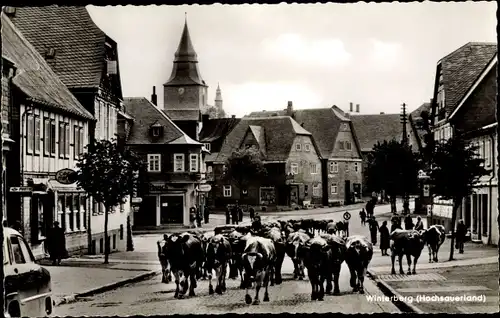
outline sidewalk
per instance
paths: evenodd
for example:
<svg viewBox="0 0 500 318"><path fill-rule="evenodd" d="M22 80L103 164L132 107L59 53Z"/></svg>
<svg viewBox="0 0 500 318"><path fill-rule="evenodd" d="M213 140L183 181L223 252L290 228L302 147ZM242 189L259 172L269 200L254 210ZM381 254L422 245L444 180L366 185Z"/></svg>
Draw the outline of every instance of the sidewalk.
<svg viewBox="0 0 500 318"><path fill-rule="evenodd" d="M369 275L374 278L378 285L389 297L394 296L402 300L402 306L407 308L407 312L434 313L489 313L498 312L498 252L496 247L484 246L482 244L466 243L464 255L456 253L453 261L448 261L451 240L447 239L443 244L438 255L439 263L428 263L427 246L422 252L417 264L417 275L399 275L399 265L396 261L395 267L397 274L391 276L391 257L382 257L377 246L374 250L374 257L368 271ZM407 271L406 257L403 257L403 270ZM441 296L449 298L437 299ZM474 296L468 299L463 297ZM452 299L448 297L461 297Z"/></svg>

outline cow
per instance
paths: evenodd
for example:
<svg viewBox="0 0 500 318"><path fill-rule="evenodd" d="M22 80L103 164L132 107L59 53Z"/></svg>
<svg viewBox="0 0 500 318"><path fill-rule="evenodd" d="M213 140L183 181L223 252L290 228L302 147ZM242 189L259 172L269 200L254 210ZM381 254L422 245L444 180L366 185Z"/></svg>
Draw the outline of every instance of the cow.
<svg viewBox="0 0 500 318"><path fill-rule="evenodd" d="M303 232L293 232L288 235L286 246L286 254L292 259L294 266L294 279L304 280L303 279L305 275L304 272L304 264L302 255L299 252L304 244L310 239L310 236Z"/></svg>
<svg viewBox="0 0 500 318"><path fill-rule="evenodd" d="M268 287L271 276L273 278L276 260L276 251L274 242L270 239L265 238L248 234L245 238L246 244L244 252L242 256L242 262L244 270L244 285L246 289L245 301L248 305L252 303L252 298L248 292L255 280L255 296L253 302L254 306L260 304L259 295L259 291L263 284L265 291L263 301L268 302L269 300Z"/></svg>
<svg viewBox="0 0 500 318"><path fill-rule="evenodd" d="M205 267L208 273L209 283L209 295L214 293L212 282L212 271L215 271L217 279L217 285L216 283L215 293L220 294L226 290L226 286L225 279L228 265L231 260L232 254L231 246L228 239L220 234L212 236L207 243Z"/></svg>
<svg viewBox="0 0 500 318"><path fill-rule="evenodd" d="M329 263L329 267L331 270L331 274L326 277L327 284L326 289L326 294L330 294L332 290L332 279L333 277L334 289L333 294L336 295L340 293L339 284L339 279L341 270L341 266L345 259L346 253L346 243L344 239L336 235L326 234L319 236L326 240L327 244L331 247L327 252Z"/></svg>
<svg viewBox="0 0 500 318"><path fill-rule="evenodd" d="M202 245L205 255L207 255L206 252L207 254L208 243L213 236L215 236L215 232L213 231L204 232L201 238L202 244ZM208 277L208 269L206 265L206 258L205 260L205 266L203 266L202 280L203 279L207 279Z"/></svg>
<svg viewBox="0 0 500 318"><path fill-rule="evenodd" d="M360 294L364 294L364 279L367 272L367 268L373 257L373 245L366 236L354 235L346 238L346 245L345 260L348 266L350 273L350 285L353 289L353 292L359 292Z"/></svg>
<svg viewBox="0 0 500 318"><path fill-rule="evenodd" d="M276 259L274 271L273 270L274 275L270 278L271 286L274 286L274 283L278 285L282 283L282 277L281 272L282 266L286 253L286 240L283 239L282 233L280 229L276 227L273 227L268 230L262 233L261 236L272 240L275 246L276 254Z"/></svg>
<svg viewBox="0 0 500 318"><path fill-rule="evenodd" d="M392 265L391 274L395 275L396 273L394 266L396 256L398 256L399 264L399 273L404 275L404 271L402 265L402 261L403 255L406 255L408 266L407 275L416 274L416 266L419 258L421 254L423 248L425 244L424 238L424 234L414 230L407 230L395 229L390 235L390 237L393 242L391 246L391 257ZM411 272L412 257L413 256L413 269Z"/></svg>
<svg viewBox="0 0 500 318"><path fill-rule="evenodd" d="M237 228L233 225L222 225L224 226L219 226L215 227L214 231L215 235L220 234L226 234L230 233L236 229Z"/></svg>
<svg viewBox="0 0 500 318"><path fill-rule="evenodd" d="M329 260L329 251L332 249L324 238L318 236L310 239L299 249L304 258L304 263L308 271L309 280L311 285L311 300L316 300L323 301L325 293L324 284L325 280L329 277L331 277L332 271L330 267L331 263Z"/></svg>
<svg viewBox="0 0 500 318"><path fill-rule="evenodd" d="M166 283L168 284L172 279L169 263L167 255L167 243L169 235L168 234L164 234L163 239L158 241L157 240L158 256L162 270L162 283Z"/></svg>
<svg viewBox="0 0 500 318"><path fill-rule="evenodd" d="M444 225L431 225L428 229L421 231L421 233L428 248L429 262L430 263L434 262L438 262L438 252L441 246L444 242L446 237ZM431 258L432 255L432 260Z"/></svg>
<svg viewBox="0 0 500 318"><path fill-rule="evenodd" d="M189 296L195 296L194 290L197 286L197 275L202 267L204 259L204 253L201 239L190 233L185 232L180 234L173 234L169 237L167 242L168 254L168 260L170 264L172 272L174 276L176 285L175 298L183 298L189 288Z"/></svg>
<svg viewBox="0 0 500 318"><path fill-rule="evenodd" d="M239 273L241 283L240 284L240 288L242 289L244 288L243 277L243 270L241 257L244 251L245 246L246 242L243 238L243 234L235 230L234 231L225 235L231 245L232 253L232 258L230 264L230 269L229 278L236 279Z"/></svg>
<svg viewBox="0 0 500 318"><path fill-rule="evenodd" d="M337 231L336 222L332 221L328 223L326 229L326 233L329 234L336 234Z"/></svg>

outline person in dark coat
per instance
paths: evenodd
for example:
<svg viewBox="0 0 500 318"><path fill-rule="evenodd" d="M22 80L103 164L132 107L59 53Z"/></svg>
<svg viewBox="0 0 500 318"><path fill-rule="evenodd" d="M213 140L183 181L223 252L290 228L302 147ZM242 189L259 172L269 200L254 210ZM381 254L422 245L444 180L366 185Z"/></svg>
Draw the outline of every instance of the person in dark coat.
<svg viewBox="0 0 500 318"><path fill-rule="evenodd" d="M364 208L360 211L359 216L360 214L361 224L362 226L366 226L366 216L367 216Z"/></svg>
<svg viewBox="0 0 500 318"><path fill-rule="evenodd" d="M405 218L404 222L405 224L405 230L412 230L414 227L413 219L412 219L411 215L407 215Z"/></svg>
<svg viewBox="0 0 500 318"><path fill-rule="evenodd" d="M398 229L402 229L400 220L398 217L393 217L391 220L392 225L391 226L390 232L391 234L394 230Z"/></svg>
<svg viewBox="0 0 500 318"><path fill-rule="evenodd" d="M209 219L210 213L209 208L210 207L206 206L204 208L204 223L207 224L209 223Z"/></svg>
<svg viewBox="0 0 500 318"><path fill-rule="evenodd" d="M368 218L370 218L373 214L374 207L375 203L374 205L374 201L373 199L371 200L367 203L365 207Z"/></svg>
<svg viewBox="0 0 500 318"><path fill-rule="evenodd" d="M417 217L417 222L414 229L417 231L423 230L423 223L420 216Z"/></svg>
<svg viewBox="0 0 500 318"><path fill-rule="evenodd" d="M387 227L387 221L383 221L383 225L379 228L380 236L380 247L382 254L382 256L388 256L387 250L389 249L390 245L390 235L389 230Z"/></svg>
<svg viewBox="0 0 500 318"><path fill-rule="evenodd" d="M463 220L460 220L457 225L456 236L456 248L459 249L459 253L462 254L464 253L464 244L467 230Z"/></svg>
<svg viewBox="0 0 500 318"><path fill-rule="evenodd" d="M197 226L200 227L203 225L201 223L202 219L200 208L199 206L196 206L196 218Z"/></svg>
<svg viewBox="0 0 500 318"><path fill-rule="evenodd" d="M240 202L236 201L236 205L238 214L238 218L239 222L242 222L243 220L243 211L241 207L240 208L239 203Z"/></svg>
<svg viewBox="0 0 500 318"><path fill-rule="evenodd" d="M67 255L64 230L59 227L59 222L55 221L52 229L48 233L46 242L48 249L49 255L53 265L60 265L62 259L67 257Z"/></svg>
<svg viewBox="0 0 500 318"><path fill-rule="evenodd" d="M230 207L228 204L226 207L226 224L230 224L231 222Z"/></svg>
<svg viewBox="0 0 500 318"><path fill-rule="evenodd" d="M377 233L379 229L379 227L378 223L375 218L376 217L372 217L368 219L370 233L371 235L371 241L373 245L376 245L377 243Z"/></svg>
<svg viewBox="0 0 500 318"><path fill-rule="evenodd" d="M231 210L231 214L232 224L234 224L238 225L239 221L238 223L238 206L236 205L234 205Z"/></svg>
<svg viewBox="0 0 500 318"><path fill-rule="evenodd" d="M252 221L255 217L255 212L254 208L250 207L249 210L250 218Z"/></svg>

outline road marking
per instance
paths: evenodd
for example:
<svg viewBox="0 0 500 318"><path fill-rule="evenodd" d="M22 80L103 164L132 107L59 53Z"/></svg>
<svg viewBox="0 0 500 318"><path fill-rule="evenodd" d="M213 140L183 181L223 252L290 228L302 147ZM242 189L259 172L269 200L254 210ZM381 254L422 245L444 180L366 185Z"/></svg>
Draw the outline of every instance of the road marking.
<svg viewBox="0 0 500 318"><path fill-rule="evenodd" d="M444 293L449 292L472 291L485 291L490 290L490 289L484 286L439 286L441 287L419 288L403 288L397 289L397 291L402 292L410 293L429 292L429 291L437 293L441 292Z"/></svg>
<svg viewBox="0 0 500 318"><path fill-rule="evenodd" d="M379 277L380 279L388 282L393 281L445 281L446 279L442 275L431 273L427 274L405 275L380 275Z"/></svg>
<svg viewBox="0 0 500 318"><path fill-rule="evenodd" d="M476 313L493 313L498 312L498 306L494 304L493 304L489 306L457 306L457 309L463 313L469 314Z"/></svg>

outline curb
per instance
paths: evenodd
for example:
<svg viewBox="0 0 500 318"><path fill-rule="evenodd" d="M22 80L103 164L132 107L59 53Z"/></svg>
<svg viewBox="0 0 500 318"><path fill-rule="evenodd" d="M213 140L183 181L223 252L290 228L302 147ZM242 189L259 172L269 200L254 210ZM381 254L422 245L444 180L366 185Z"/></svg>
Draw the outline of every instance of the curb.
<svg viewBox="0 0 500 318"><path fill-rule="evenodd" d="M383 280L379 279L377 275L371 272L371 270L367 270L367 274L376 284L378 288L382 291L384 295L391 298L392 303L397 307L404 313L414 313L423 314L425 313L414 305L410 303L403 301L404 298L395 290L391 287Z"/></svg>
<svg viewBox="0 0 500 318"><path fill-rule="evenodd" d="M94 288L80 293L76 293L68 296L63 297L54 302L54 306L59 306L65 304L73 303L79 300L78 298L91 296L97 294L112 290L118 288L127 284L141 281L146 280L157 275L161 273L161 270L156 270L145 273L129 278L116 282Z"/></svg>

